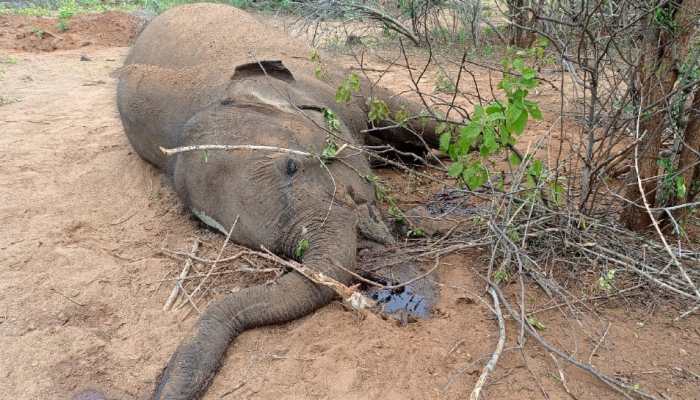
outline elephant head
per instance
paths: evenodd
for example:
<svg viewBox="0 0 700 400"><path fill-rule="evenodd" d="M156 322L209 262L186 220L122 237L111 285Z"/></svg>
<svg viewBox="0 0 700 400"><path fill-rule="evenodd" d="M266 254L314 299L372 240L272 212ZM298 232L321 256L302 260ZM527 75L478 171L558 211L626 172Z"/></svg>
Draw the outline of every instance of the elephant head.
<svg viewBox="0 0 700 400"><path fill-rule="evenodd" d="M281 149L277 151L244 149L231 152L217 151L180 153L171 163L176 190L200 220L227 234L237 220L230 239L253 248L263 246L278 254L297 258L310 268L347 284L352 276L335 265L354 270L359 237L384 244L393 240L375 203L374 189L368 180L369 168L366 158L355 150L344 151L336 160L323 160L317 156L304 156L283 149L296 149L318 154L330 142L358 144L352 133L342 121L335 121L330 137L323 106L313 105L316 100L296 87L290 73L282 73L283 79L251 72L251 68L242 68L243 73L228 86L226 98L197 113L183 126L180 145L186 146L203 144L262 145ZM209 385L230 342L243 330L293 320L309 313L330 301L334 294L329 288L319 286L295 272L289 272L273 284L248 288L227 296L209 306L201 316L193 336L180 345L160 377L155 395L156 399L197 399ZM303 240L309 248L301 254L296 250Z"/></svg>

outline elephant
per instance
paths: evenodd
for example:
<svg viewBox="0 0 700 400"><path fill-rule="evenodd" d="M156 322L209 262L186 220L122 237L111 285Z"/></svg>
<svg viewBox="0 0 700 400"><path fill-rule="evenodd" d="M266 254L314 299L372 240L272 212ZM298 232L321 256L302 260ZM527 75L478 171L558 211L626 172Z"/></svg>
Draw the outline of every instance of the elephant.
<svg viewBox="0 0 700 400"><path fill-rule="evenodd" d="M310 59L311 49L271 27L264 25L242 10L222 4L191 4L172 8L150 22L136 40L120 72L117 90L117 105L126 135L137 154L168 175L180 200L205 224L230 236L231 241L256 249L263 247L281 256L296 259L308 267L345 284L351 284L359 243L367 241L386 245L396 240L382 218L370 177L368 157L355 149L374 140L416 144L435 141L430 126L414 126L424 137L416 138L414 133L383 120L376 123L388 127L376 136L360 135L368 125L366 98L356 96L344 105L335 101L336 88L347 72L330 66L322 79L314 75L315 61ZM229 344L244 330L298 319L332 301L334 292L291 270L280 277L274 284L255 286L236 292L210 304L200 317L192 335L180 344L157 381L153 399L200 399L214 377ZM232 151L189 151L167 156L161 149L214 144L268 147L242 148ZM339 160L327 160L301 152L320 154L331 140L352 146ZM416 113L418 106L381 92L391 108L405 107ZM298 249L302 241L309 246L301 255Z"/></svg>

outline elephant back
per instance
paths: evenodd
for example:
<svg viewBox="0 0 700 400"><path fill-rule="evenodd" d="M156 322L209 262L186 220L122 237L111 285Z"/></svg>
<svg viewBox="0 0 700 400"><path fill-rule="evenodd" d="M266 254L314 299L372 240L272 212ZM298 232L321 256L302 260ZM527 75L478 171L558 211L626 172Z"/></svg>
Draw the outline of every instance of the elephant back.
<svg viewBox="0 0 700 400"><path fill-rule="evenodd" d="M310 53L310 48L291 38L287 34L256 20L251 14L231 6L221 4L199 3L175 7L158 16L145 28L136 41L127 59L125 64L149 64L173 69L195 66L201 64L224 63L233 66L257 60L274 59L287 59L300 56L305 59Z"/></svg>

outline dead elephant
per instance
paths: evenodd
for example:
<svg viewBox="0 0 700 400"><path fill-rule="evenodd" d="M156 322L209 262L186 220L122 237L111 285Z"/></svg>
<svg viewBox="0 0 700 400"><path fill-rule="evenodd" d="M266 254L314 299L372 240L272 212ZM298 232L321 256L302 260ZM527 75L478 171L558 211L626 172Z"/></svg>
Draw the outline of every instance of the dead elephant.
<svg viewBox="0 0 700 400"><path fill-rule="evenodd" d="M310 49L237 9L223 5L199 4L176 7L154 19L141 33L127 59L118 84L118 107L128 139L139 155L169 175L181 200L205 223L227 234L238 217L231 240L258 250L262 246L280 255L292 258L301 240L309 242L301 261L309 267L348 285L352 276L335 265L353 269L360 238L386 244L393 240L377 209L373 187L366 178L370 173L367 157L356 151L346 151L343 160L325 163L299 152L320 153L330 140L355 146L363 142L359 132L367 128L367 109L363 98L341 106L335 102L335 89L345 73L329 66L324 80L314 76L314 63L309 59ZM181 343L160 377L154 395L156 399L197 399L206 391L230 342L245 329L289 321L307 314L328 303L334 295L330 289L318 286L297 273L287 273L273 285L251 287L211 304L200 318L192 337ZM168 157L159 149L214 144L270 146L232 151L184 152ZM398 128L382 131L383 138L403 143L417 140ZM330 122L326 109L333 109L337 118ZM400 105L396 99L386 99L392 108Z"/></svg>

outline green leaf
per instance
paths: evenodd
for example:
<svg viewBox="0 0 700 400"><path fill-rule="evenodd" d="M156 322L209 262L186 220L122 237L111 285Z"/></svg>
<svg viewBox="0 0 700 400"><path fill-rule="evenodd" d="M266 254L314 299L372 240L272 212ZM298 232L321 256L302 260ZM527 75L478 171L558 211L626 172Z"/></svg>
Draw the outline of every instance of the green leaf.
<svg viewBox="0 0 700 400"><path fill-rule="evenodd" d="M492 122L506 120L506 115L502 112L495 112L493 113L488 115L486 121L488 122Z"/></svg>
<svg viewBox="0 0 700 400"><path fill-rule="evenodd" d="M388 211L389 215L396 220L396 222L400 224L404 224L406 222L405 217L402 211L399 207L394 204L390 204Z"/></svg>
<svg viewBox="0 0 700 400"><path fill-rule="evenodd" d="M490 104L489 104L485 109L486 114L492 114L497 113L505 111L504 110L503 106L498 103L494 102Z"/></svg>
<svg viewBox="0 0 700 400"><path fill-rule="evenodd" d="M501 129L500 132L500 142L502 146L506 146L515 144L516 142L515 140L507 129Z"/></svg>
<svg viewBox="0 0 700 400"><path fill-rule="evenodd" d="M687 191L685 180L683 176L677 176L675 180L676 192L676 197L680 199L681 199L685 198Z"/></svg>
<svg viewBox="0 0 700 400"><path fill-rule="evenodd" d="M332 132L340 132L340 122L335 114L332 109L328 108L324 108L323 111L324 121L325 119L328 129Z"/></svg>
<svg viewBox="0 0 700 400"><path fill-rule="evenodd" d="M449 156L452 161L456 161L459 159L459 155L457 146L450 146L448 153Z"/></svg>
<svg viewBox="0 0 700 400"><path fill-rule="evenodd" d="M523 109L519 109L514 111L507 121L507 127L509 131L513 132L518 135L522 134L524 132L527 122L528 118L528 114Z"/></svg>
<svg viewBox="0 0 700 400"><path fill-rule="evenodd" d="M510 79L506 77L497 85L498 88L503 90L507 93L511 93L514 87L513 84Z"/></svg>
<svg viewBox="0 0 700 400"><path fill-rule="evenodd" d="M413 229L412 229L407 232L407 236L410 237L424 237L425 235L425 231L422 229L417 227Z"/></svg>
<svg viewBox="0 0 700 400"><path fill-rule="evenodd" d="M534 119L538 120L542 120L543 116L540 109L538 104L535 102L527 100L524 100L524 104L528 112Z"/></svg>
<svg viewBox="0 0 700 400"><path fill-rule="evenodd" d="M321 61L320 54L317 49L312 49L310 56L310 61L315 62L319 62Z"/></svg>
<svg viewBox="0 0 700 400"><path fill-rule="evenodd" d="M307 239L303 239L298 242L294 252L295 257L298 259L302 259L304 254L308 249L310 246L309 242Z"/></svg>
<svg viewBox="0 0 700 400"><path fill-rule="evenodd" d="M510 127L516 120L520 118L521 114L526 111L521 107L519 106L514 104L510 104L507 109L505 114L506 118L507 125Z"/></svg>
<svg viewBox="0 0 700 400"><path fill-rule="evenodd" d="M536 73L534 69L530 67L525 67L522 71L522 78L524 78L526 80L530 80L535 78L536 77Z"/></svg>
<svg viewBox="0 0 700 400"><path fill-rule="evenodd" d="M528 91L521 89L519 89L513 93L509 98L509 106L515 106L519 108L520 109L524 109L525 107L525 100L524 100L527 95Z"/></svg>
<svg viewBox="0 0 700 400"><path fill-rule="evenodd" d="M448 174L449 176L454 178L459 177L464 169L464 165L460 162L453 162L450 166L448 170Z"/></svg>
<svg viewBox="0 0 700 400"><path fill-rule="evenodd" d="M348 103L351 99L352 93L358 92L360 89L360 84L359 77L354 73L350 73L337 89L335 99L337 103Z"/></svg>
<svg viewBox="0 0 700 400"><path fill-rule="evenodd" d="M561 204L565 190L564 186L557 182L552 181L550 184L551 191L553 200L557 205Z"/></svg>
<svg viewBox="0 0 700 400"><path fill-rule="evenodd" d="M535 317L531 316L527 318L527 320L528 324L532 326L535 330L541 331L545 330L545 328L544 324L539 321L535 318Z"/></svg>
<svg viewBox="0 0 700 400"><path fill-rule="evenodd" d="M531 89L537 87L539 83L540 82L536 79L521 79L520 82L521 86L527 88L527 89Z"/></svg>
<svg viewBox="0 0 700 400"><path fill-rule="evenodd" d="M394 115L394 119L398 124L403 126L409 118L410 116L408 112L403 108L401 108L401 109L395 112Z"/></svg>
<svg viewBox="0 0 700 400"><path fill-rule="evenodd" d="M477 121L477 122L484 118L486 115L486 113L483 107L479 105L476 105L474 109L471 120L473 121Z"/></svg>
<svg viewBox="0 0 700 400"><path fill-rule="evenodd" d="M511 152L509 156L509 163L510 161L511 165L516 166L520 165L521 161L522 161L520 157L514 152Z"/></svg>
<svg viewBox="0 0 700 400"><path fill-rule="evenodd" d="M529 174L533 177L538 179L542 177L544 169L542 161L538 159L534 159L532 163L528 169Z"/></svg>
<svg viewBox="0 0 700 400"><path fill-rule="evenodd" d="M485 127L482 135L483 141L480 147L480 154L485 157L489 156L497 151L499 147L496 140L496 136L495 132L493 128L489 126Z"/></svg>
<svg viewBox="0 0 700 400"><path fill-rule="evenodd" d="M522 72L525 67L525 65L522 59L518 58L517 57L514 61L513 59L512 65L515 70L520 72L521 70Z"/></svg>
<svg viewBox="0 0 700 400"><path fill-rule="evenodd" d="M334 158L337 152L337 146L334 142L330 141L326 143L326 145L322 151L321 156L322 159L330 159Z"/></svg>
<svg viewBox="0 0 700 400"><path fill-rule="evenodd" d="M471 121L468 125L460 127L459 132L460 136L466 139L473 140L472 141L478 137L481 131L481 126L477 122Z"/></svg>
<svg viewBox="0 0 700 400"><path fill-rule="evenodd" d="M440 135L441 133L449 131L449 127L446 123L442 122L438 124L435 129L436 133L436 134Z"/></svg>
<svg viewBox="0 0 700 400"><path fill-rule="evenodd" d="M352 73L348 76L347 80L349 89L353 92L358 92L360 89L360 81L358 76L356 73Z"/></svg>
<svg viewBox="0 0 700 400"><path fill-rule="evenodd" d="M439 140L439 149L444 152L447 153L450 147L451 137L451 136L450 132L445 132L440 135Z"/></svg>
<svg viewBox="0 0 700 400"><path fill-rule="evenodd" d="M336 93L335 98L336 102L340 104L347 103L349 102L351 98L351 94L349 90L346 86L341 85L337 90Z"/></svg>
<svg viewBox="0 0 700 400"><path fill-rule="evenodd" d="M461 154L465 154L469 152L472 146L475 142L479 136L481 132L481 127L477 122L471 121L468 125L462 126L459 130L459 138L457 144L458 149Z"/></svg>
<svg viewBox="0 0 700 400"><path fill-rule="evenodd" d="M375 99L371 99L369 103L369 108L368 117L371 122L375 122L384 121L388 119L390 114L388 106L383 100Z"/></svg>
<svg viewBox="0 0 700 400"><path fill-rule="evenodd" d="M476 161L468 166L462 173L462 177L465 182L470 190L475 190L482 186L486 183L488 179L488 175L487 171L480 161Z"/></svg>

